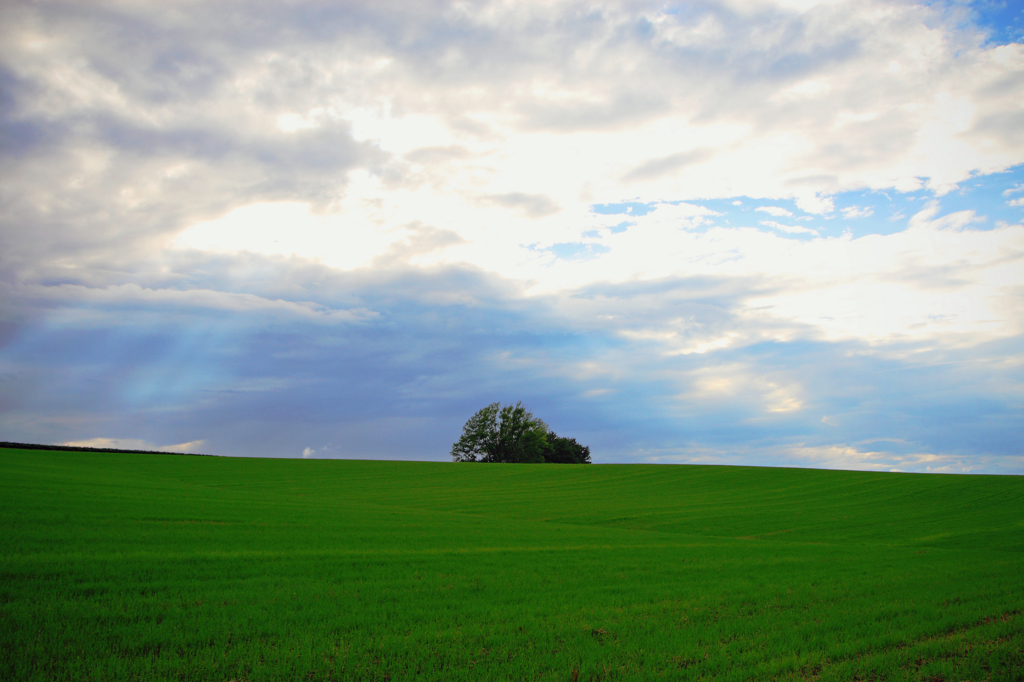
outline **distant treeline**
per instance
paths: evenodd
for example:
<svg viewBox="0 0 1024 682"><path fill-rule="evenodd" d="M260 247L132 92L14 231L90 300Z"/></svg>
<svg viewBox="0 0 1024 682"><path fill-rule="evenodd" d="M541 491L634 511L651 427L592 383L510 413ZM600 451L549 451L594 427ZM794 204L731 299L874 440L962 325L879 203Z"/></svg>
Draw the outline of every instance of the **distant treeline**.
<svg viewBox="0 0 1024 682"><path fill-rule="evenodd" d="M145 454L179 455L194 456L213 456L205 453L185 453L127 449L103 448L98 448L79 446L70 446L20 443L6 442L0 442L0 448L24 449L29 450L69 451L86 452L105 452L122 453Z"/></svg>

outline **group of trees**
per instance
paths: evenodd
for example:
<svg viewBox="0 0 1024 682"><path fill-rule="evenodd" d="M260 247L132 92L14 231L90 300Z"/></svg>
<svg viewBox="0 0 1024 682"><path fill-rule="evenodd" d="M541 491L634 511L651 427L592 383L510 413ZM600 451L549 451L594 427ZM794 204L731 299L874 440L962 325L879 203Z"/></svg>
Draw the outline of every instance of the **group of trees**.
<svg viewBox="0 0 1024 682"><path fill-rule="evenodd" d="M499 403L493 403L480 410L465 423L461 437L453 446L451 452L453 460L461 462L550 463L591 463L589 447L581 445L574 439L557 436L543 421L535 417L519 403L503 406Z"/></svg>

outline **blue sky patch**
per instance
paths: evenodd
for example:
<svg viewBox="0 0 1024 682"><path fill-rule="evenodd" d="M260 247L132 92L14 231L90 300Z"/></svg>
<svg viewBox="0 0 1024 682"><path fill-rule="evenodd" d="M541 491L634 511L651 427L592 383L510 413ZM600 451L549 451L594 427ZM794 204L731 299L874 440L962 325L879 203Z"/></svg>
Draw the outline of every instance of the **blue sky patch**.
<svg viewBox="0 0 1024 682"><path fill-rule="evenodd" d="M1004 172L975 176L961 183L958 188L940 197L926 190L903 193L892 190L880 191L864 190L839 193L833 196L835 210L825 215L810 214L800 210L793 199L778 199L772 200L736 197L693 202L721 213L713 222L732 227L755 227L777 233L785 232L772 224L815 230L822 237L838 237L848 232L855 238L874 234L889 235L905 230L910 219L934 201L938 203L940 216L972 209L978 218L971 228L978 230L994 229L1001 224L1019 224L1024 218L1024 166L1016 166ZM814 236L797 231L786 235L790 237Z"/></svg>
<svg viewBox="0 0 1024 682"><path fill-rule="evenodd" d="M579 261L590 260L610 251L609 247L599 244L575 242L569 243L557 243L546 249L555 255L558 259L573 261Z"/></svg>
<svg viewBox="0 0 1024 682"><path fill-rule="evenodd" d="M985 217L985 221L975 225L975 229L993 229L1001 223L1018 224L1024 220L1024 165L1018 165L1004 172L977 176L959 184L959 188L938 199L944 213L966 210L973 210L981 217Z"/></svg>
<svg viewBox="0 0 1024 682"><path fill-rule="evenodd" d="M1021 42L1024 37L1024 5L1018 0L976 0L970 3L972 18L975 24L986 31L988 34L987 45L1002 45L1017 42Z"/></svg>
<svg viewBox="0 0 1024 682"><path fill-rule="evenodd" d="M647 214L654 210L656 203L630 202L620 202L618 203L597 204L591 205L591 210L595 213L606 215L628 214L634 216L642 216Z"/></svg>

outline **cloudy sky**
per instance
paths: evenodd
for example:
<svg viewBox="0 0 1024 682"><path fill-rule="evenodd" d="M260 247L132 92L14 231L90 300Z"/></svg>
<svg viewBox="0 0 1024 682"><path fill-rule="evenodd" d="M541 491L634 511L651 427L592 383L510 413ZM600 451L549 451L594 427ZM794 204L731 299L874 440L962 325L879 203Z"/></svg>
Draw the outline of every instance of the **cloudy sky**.
<svg viewBox="0 0 1024 682"><path fill-rule="evenodd" d="M723 463L858 469L1024 474L1024 14L1015 2L617 1L211 1L9 2L0 16L0 440L152 448L229 455L446 460L466 418L487 403L522 401L556 431L590 445L595 462Z"/></svg>

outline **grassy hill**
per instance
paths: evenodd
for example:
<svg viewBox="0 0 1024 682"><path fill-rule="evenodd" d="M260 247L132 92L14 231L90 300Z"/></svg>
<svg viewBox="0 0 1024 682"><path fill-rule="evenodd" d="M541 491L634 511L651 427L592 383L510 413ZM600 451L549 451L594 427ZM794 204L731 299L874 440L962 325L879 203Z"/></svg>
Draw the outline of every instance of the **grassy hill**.
<svg viewBox="0 0 1024 682"><path fill-rule="evenodd" d="M615 465L582 466L278 460L0 449L0 678L16 680L324 680L592 680L617 679L1024 680L1024 477L951 476L728 467Z"/></svg>

